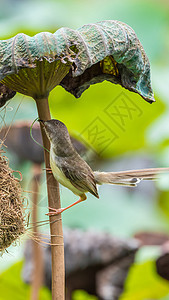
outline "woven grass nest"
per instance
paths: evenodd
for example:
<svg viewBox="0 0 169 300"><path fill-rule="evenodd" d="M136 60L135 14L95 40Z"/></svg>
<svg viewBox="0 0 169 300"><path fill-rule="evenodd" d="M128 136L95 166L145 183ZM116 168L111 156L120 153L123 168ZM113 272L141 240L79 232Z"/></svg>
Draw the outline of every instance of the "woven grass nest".
<svg viewBox="0 0 169 300"><path fill-rule="evenodd" d="M18 179L13 176L14 171L10 169L9 165L8 160L5 156L3 151L0 149L0 251L4 251L7 248L21 236L25 231L26 225L25 210L24 208L22 192Z"/></svg>

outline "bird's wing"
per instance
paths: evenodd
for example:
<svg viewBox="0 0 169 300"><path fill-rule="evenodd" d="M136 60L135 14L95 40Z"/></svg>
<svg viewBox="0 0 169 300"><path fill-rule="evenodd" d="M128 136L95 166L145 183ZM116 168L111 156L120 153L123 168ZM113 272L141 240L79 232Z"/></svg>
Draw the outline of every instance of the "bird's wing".
<svg viewBox="0 0 169 300"><path fill-rule="evenodd" d="M98 198L99 198L99 196L97 190L96 183L93 172L92 171L88 165L83 161L80 161L80 164L76 165L70 161L64 160L64 163L60 163L59 167L60 169L66 177L71 183L74 187L83 192L89 192Z"/></svg>

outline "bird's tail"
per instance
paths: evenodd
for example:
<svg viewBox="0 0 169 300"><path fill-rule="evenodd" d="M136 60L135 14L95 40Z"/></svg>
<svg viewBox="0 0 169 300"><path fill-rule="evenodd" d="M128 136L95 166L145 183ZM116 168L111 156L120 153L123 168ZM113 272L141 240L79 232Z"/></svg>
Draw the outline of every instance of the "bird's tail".
<svg viewBox="0 0 169 300"><path fill-rule="evenodd" d="M94 175L96 183L100 185L105 184L112 184L128 186L137 186L138 183L143 180L152 180L156 179L159 174L163 174L164 173L169 172L169 168L150 168L152 169L147 169L133 170L117 172L94 172Z"/></svg>

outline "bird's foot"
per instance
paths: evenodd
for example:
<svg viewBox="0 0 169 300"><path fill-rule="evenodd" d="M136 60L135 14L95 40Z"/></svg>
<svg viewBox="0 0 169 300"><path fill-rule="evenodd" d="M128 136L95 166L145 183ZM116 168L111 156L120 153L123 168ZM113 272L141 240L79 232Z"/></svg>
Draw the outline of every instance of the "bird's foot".
<svg viewBox="0 0 169 300"><path fill-rule="evenodd" d="M70 208L83 201L86 200L86 195L84 194L79 200L68 206L64 208L55 209L55 208L48 207L49 210L52 210L50 211L48 211L50 212L45 215L52 216L57 215Z"/></svg>
<svg viewBox="0 0 169 300"><path fill-rule="evenodd" d="M50 212L44 215L52 216L57 215L61 213L65 210L64 208L62 209L63 208L56 209L49 207L48 208L48 209L53 211L48 211Z"/></svg>

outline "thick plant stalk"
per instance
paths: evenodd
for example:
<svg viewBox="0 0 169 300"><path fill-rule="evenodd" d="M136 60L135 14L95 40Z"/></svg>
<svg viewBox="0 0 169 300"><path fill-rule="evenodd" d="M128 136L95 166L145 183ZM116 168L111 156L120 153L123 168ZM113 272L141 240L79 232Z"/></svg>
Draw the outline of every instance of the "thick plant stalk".
<svg viewBox="0 0 169 300"><path fill-rule="evenodd" d="M64 245L63 236L62 223L61 214L56 216L51 216L50 219L51 245L52 244L51 248L52 262L52 300L65 300L65 278L64 255ZM48 199L49 207L55 208L57 209L61 207L60 202L59 185L52 174L47 171L46 172L47 187L48 195ZM36 101L39 117L41 119L45 121L51 119L49 107L48 102L48 98L44 98L38 99ZM41 126L41 131L43 140L43 144L45 148L50 149L50 144L48 139L42 127ZM45 161L46 169L50 168L49 153L44 149Z"/></svg>
<svg viewBox="0 0 169 300"><path fill-rule="evenodd" d="M42 248L41 244L36 242L36 240L32 239L33 249L33 265L34 269L33 274L31 286L31 295L30 299L33 300L37 300L39 299L39 295L40 289L43 283L44 277L44 261ZM39 185L42 172L41 165L39 164L34 164L33 167L32 192L33 190L32 199L32 214L33 230L33 234L35 238L39 239L39 235L37 226L36 225L37 223L38 205Z"/></svg>

